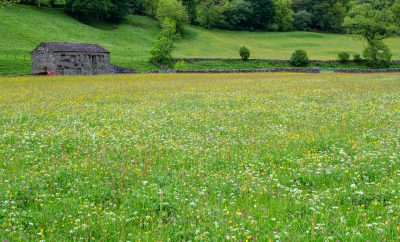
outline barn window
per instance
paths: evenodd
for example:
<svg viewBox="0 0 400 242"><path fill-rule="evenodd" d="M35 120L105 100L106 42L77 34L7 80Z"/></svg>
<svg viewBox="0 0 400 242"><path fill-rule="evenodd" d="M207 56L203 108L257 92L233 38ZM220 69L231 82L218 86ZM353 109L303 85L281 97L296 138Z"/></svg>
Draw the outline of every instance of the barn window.
<svg viewBox="0 0 400 242"><path fill-rule="evenodd" d="M94 55L92 55L92 62L95 63L96 63L96 56Z"/></svg>
<svg viewBox="0 0 400 242"><path fill-rule="evenodd" d="M61 59L60 61L63 62L67 62L66 57L66 55L65 54L61 54L60 60Z"/></svg>

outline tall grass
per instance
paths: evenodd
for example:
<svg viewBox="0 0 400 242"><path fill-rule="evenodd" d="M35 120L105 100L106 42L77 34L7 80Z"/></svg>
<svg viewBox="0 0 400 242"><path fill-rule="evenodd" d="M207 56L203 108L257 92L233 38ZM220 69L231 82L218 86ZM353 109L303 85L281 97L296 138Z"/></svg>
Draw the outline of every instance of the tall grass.
<svg viewBox="0 0 400 242"><path fill-rule="evenodd" d="M399 240L399 229L400 90L400 79L399 75L291 74L183 75L156 75L71 77L0 78L0 241L68 241L73 240L96 241L180 241L184 240L235 241L267 240L296 241L395 241Z"/></svg>

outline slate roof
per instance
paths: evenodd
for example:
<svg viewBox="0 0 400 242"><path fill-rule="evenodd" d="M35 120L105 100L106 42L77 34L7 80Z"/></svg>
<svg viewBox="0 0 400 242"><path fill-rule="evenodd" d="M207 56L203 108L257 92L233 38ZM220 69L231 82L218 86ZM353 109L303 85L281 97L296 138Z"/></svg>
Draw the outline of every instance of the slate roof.
<svg viewBox="0 0 400 242"><path fill-rule="evenodd" d="M81 52L100 53L110 53L109 51L97 44L78 43L58 42L43 42L37 47L43 47L49 49L50 51L57 52Z"/></svg>

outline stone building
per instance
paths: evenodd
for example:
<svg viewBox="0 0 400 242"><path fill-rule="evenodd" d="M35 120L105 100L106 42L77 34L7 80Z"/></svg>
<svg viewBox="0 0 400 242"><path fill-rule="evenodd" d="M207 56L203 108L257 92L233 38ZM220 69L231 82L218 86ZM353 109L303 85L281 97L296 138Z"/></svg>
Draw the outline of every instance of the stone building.
<svg viewBox="0 0 400 242"><path fill-rule="evenodd" d="M31 52L32 56L32 74L41 74L50 73L58 75L85 75L108 74L114 73L122 69L110 64L110 52L96 44L71 43L57 42L44 42Z"/></svg>

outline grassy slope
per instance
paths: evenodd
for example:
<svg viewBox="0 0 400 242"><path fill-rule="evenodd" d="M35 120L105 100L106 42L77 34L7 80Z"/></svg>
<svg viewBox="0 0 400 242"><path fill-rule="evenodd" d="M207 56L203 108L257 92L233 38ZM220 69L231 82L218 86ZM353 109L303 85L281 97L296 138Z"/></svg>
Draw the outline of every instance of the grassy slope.
<svg viewBox="0 0 400 242"><path fill-rule="evenodd" d="M400 76L388 74L367 75L325 74L316 75L296 74L257 74L228 75L137 75L78 77L42 77L0 78L0 205L0 241L70 241L74 240L105 241L228 241L250 240L265 241L269 239L284 241L399 241L398 212L400 208L399 190L400 130Z"/></svg>
<svg viewBox="0 0 400 242"><path fill-rule="evenodd" d="M0 30L0 60L4 60L4 54L15 55L16 53L18 59L23 59L23 55L29 55L29 52L37 46L41 41L61 41L84 42L98 43L108 49L112 52L112 63L142 69L147 69L148 65L147 61L149 56L149 51L157 34L158 30L156 22L146 17L134 16L129 17L126 22L118 26L108 26L104 25L95 27L80 23L67 15L62 10L42 9L25 6L13 6L0 10L1 21ZM9 56L7 62L7 67L0 67L0 73L6 69L11 69L10 72L13 72L12 68L8 68L10 64L21 65L21 61L14 61L14 56ZM28 63L28 73L29 71L29 61Z"/></svg>
<svg viewBox="0 0 400 242"><path fill-rule="evenodd" d="M148 63L149 51L156 37L158 30L157 23L148 17L131 16L123 24L116 26L104 25L92 26L81 23L68 16L61 10L48 9L17 5L0 9L1 22L0 27L0 74L30 73L29 52L43 41L67 41L99 43L112 52L112 62L118 65L135 68L141 70L156 68ZM244 44L252 50L252 57L261 58L276 58L287 59L294 50L301 48L306 49L312 59L335 59L337 53L341 51L360 52L363 44L345 35L326 34L303 32L280 33L239 32L216 30L207 31L202 28L190 26L181 40L177 41L173 55L177 57L238 57L238 48ZM396 59L400 59L400 38L393 38L388 41Z"/></svg>
<svg viewBox="0 0 400 242"><path fill-rule="evenodd" d="M243 32L233 31L216 30L206 31L199 27L191 27L188 31L187 36L177 43L177 50L173 53L177 57L221 57L238 58L238 51L241 46L245 45L251 50L252 58L288 59L295 49L306 49L311 59L319 59L323 60L330 59L336 59L338 52L345 51L353 53L361 53L363 48L363 43L355 39L351 36L345 35L330 34L303 32L275 33L266 33L241 31ZM395 59L400 59L400 38L392 38L386 42L391 48Z"/></svg>

